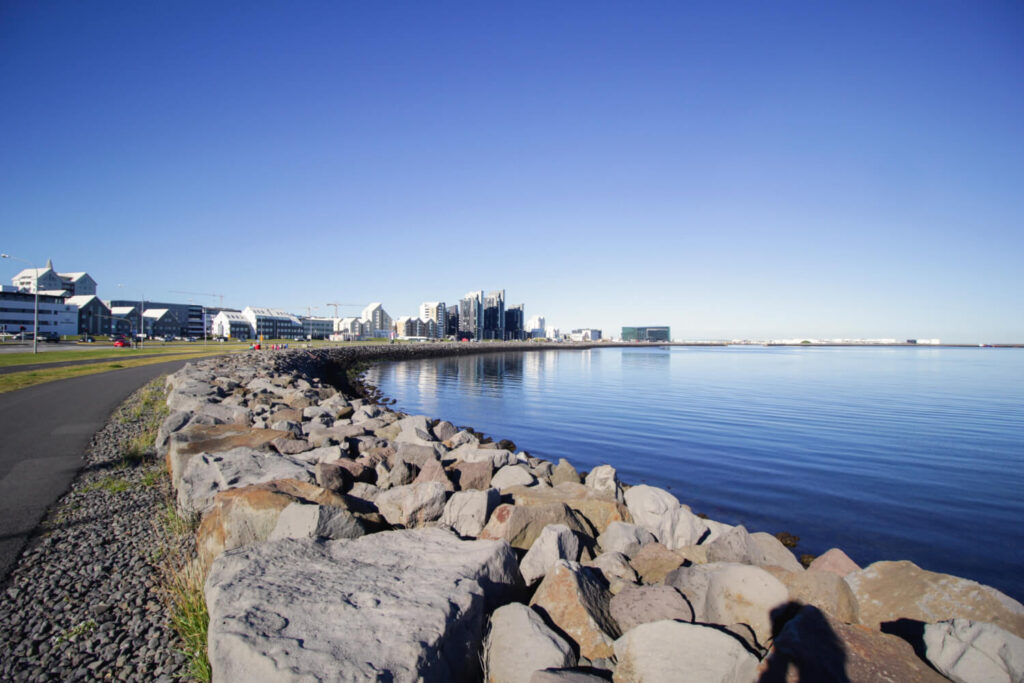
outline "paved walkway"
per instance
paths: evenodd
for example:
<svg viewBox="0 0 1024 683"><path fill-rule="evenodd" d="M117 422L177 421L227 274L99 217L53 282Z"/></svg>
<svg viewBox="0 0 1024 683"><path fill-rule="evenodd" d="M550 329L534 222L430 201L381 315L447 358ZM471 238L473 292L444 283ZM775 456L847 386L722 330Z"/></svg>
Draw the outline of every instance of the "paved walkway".
<svg viewBox="0 0 1024 683"><path fill-rule="evenodd" d="M44 383L19 390L0 394L0 582L4 579L28 538L38 525L46 511L65 492L83 464L83 454L92 437L103 425L112 412L135 390L158 375L175 371L188 361L179 360Z"/></svg>

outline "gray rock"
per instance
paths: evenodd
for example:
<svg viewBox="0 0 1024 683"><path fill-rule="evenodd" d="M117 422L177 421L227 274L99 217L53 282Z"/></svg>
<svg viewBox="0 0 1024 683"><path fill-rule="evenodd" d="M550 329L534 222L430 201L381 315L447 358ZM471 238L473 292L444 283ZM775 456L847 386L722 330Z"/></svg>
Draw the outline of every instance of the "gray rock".
<svg viewBox="0 0 1024 683"><path fill-rule="evenodd" d="M568 526L561 524L552 524L545 527L520 562L520 571L525 582L528 586L540 581L558 560L579 561L581 549L580 539Z"/></svg>
<svg viewBox="0 0 1024 683"><path fill-rule="evenodd" d="M583 564L600 570L605 579L609 584L609 590L614 596L629 584L636 584L639 580L639 576L630 564L627 556L620 552L604 552Z"/></svg>
<svg viewBox="0 0 1024 683"><path fill-rule="evenodd" d="M441 421L433 427L433 432L437 439L443 442L455 436L458 432L457 428L452 423L445 421Z"/></svg>
<svg viewBox="0 0 1024 683"><path fill-rule="evenodd" d="M361 537L377 529L369 529L364 520L344 508L333 506L292 503L282 510L275 527L267 540L271 541L287 538L302 538L349 539Z"/></svg>
<svg viewBox="0 0 1024 683"><path fill-rule="evenodd" d="M414 465L419 469L427 462L431 460L437 460L440 458L439 445L435 444L426 444L426 445L406 443L399 443L394 460L396 463L401 460Z"/></svg>
<svg viewBox="0 0 1024 683"><path fill-rule="evenodd" d="M521 465L509 465L502 468L492 476L491 483L492 487L500 490L514 486L530 486L536 482L535 477L531 474L527 468Z"/></svg>
<svg viewBox="0 0 1024 683"><path fill-rule="evenodd" d="M533 672L543 669L575 666L577 659L570 644L546 625L541 617L534 610L520 603L512 603L497 609L490 618L490 629L485 643L484 658L485 680L497 683L530 683Z"/></svg>
<svg viewBox="0 0 1024 683"><path fill-rule="evenodd" d="M468 431L464 430L458 432L453 436L445 440L445 441L449 448L456 449L462 446L467 445L478 446L480 442L478 438Z"/></svg>
<svg viewBox="0 0 1024 683"><path fill-rule="evenodd" d="M1024 682L1024 639L992 624L964 619L954 619L937 623L927 624L924 629L925 658L941 673L956 683L973 683L978 681L1016 683Z"/></svg>
<svg viewBox="0 0 1024 683"><path fill-rule="evenodd" d="M758 659L744 648L739 641L718 630L704 626L674 621L657 621L637 626L615 641L614 648L618 663L614 678L617 683L677 683L681 680L696 681L703 683L749 683L756 678Z"/></svg>
<svg viewBox="0 0 1024 683"><path fill-rule="evenodd" d="M300 462L285 456L242 447L215 454L202 453L190 459L182 474L177 497L178 506L184 513L205 513L212 505L214 496L220 491L280 479L294 479L305 482L314 482L313 467L307 463Z"/></svg>
<svg viewBox="0 0 1024 683"><path fill-rule="evenodd" d="M622 488L617 478L616 470L610 465L600 465L592 470L587 476L584 484L589 488L609 496L620 502L624 501Z"/></svg>
<svg viewBox="0 0 1024 683"><path fill-rule="evenodd" d="M628 557L634 555L643 546L656 540L653 534L648 530L626 522L614 521L609 524L603 533L598 536L597 540L602 550L606 552L620 552Z"/></svg>
<svg viewBox="0 0 1024 683"><path fill-rule="evenodd" d="M803 573L804 569L793 553L787 548L773 535L763 532L757 532L750 534L751 550L749 563L762 567L775 566L790 572Z"/></svg>
<svg viewBox="0 0 1024 683"><path fill-rule="evenodd" d="M448 456L457 460L468 463L486 462L491 464L493 468L499 468L518 463L515 455L508 450L481 448L468 444L459 447L449 453Z"/></svg>
<svg viewBox="0 0 1024 683"><path fill-rule="evenodd" d="M567 459L562 458L554 468L550 476L550 482L553 487L565 482L581 483L581 479L579 474Z"/></svg>
<svg viewBox="0 0 1024 683"><path fill-rule="evenodd" d="M667 585L650 585L644 586L628 585L611 598L610 611L624 633L641 624L664 620L676 620L693 622L693 610L686 598L676 589Z"/></svg>
<svg viewBox="0 0 1024 683"><path fill-rule="evenodd" d="M380 512L390 524L411 527L438 520L444 512L446 500L446 491L444 486L436 481L399 486L383 491L374 501Z"/></svg>
<svg viewBox="0 0 1024 683"><path fill-rule="evenodd" d="M208 644L213 681L388 680L475 680L481 675L478 657L486 614L490 607L507 599L507 594L521 585L514 557L506 542L464 541L439 528L408 531L384 532L344 541L281 540L246 551L222 554L213 564L205 587L210 616Z"/></svg>
<svg viewBox="0 0 1024 683"><path fill-rule="evenodd" d="M624 495L626 505L635 523L650 532L664 545L671 550L696 544L707 535L708 529L702 520L692 513L688 507L680 505L675 496L662 489L645 485L638 485L627 490Z"/></svg>
<svg viewBox="0 0 1024 683"><path fill-rule="evenodd" d="M486 524L491 513L500 503L500 493L495 489L461 491L453 493L446 504L441 519L442 523L456 531L461 536L478 537Z"/></svg>

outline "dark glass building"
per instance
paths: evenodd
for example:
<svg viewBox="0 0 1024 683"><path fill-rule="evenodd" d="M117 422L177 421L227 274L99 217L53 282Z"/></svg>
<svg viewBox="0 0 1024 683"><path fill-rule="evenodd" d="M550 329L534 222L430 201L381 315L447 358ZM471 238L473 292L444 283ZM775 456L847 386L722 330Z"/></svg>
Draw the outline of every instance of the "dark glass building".
<svg viewBox="0 0 1024 683"><path fill-rule="evenodd" d="M621 337L623 341L660 342L667 342L671 340L670 329L668 326L658 327L623 327Z"/></svg>

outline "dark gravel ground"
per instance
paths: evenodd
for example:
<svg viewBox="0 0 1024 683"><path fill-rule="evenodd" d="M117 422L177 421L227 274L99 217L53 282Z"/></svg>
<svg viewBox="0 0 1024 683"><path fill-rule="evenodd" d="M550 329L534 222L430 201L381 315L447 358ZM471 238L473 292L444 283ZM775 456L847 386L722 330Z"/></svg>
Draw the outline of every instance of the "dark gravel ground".
<svg viewBox="0 0 1024 683"><path fill-rule="evenodd" d="M0 596L0 677L1 681L173 681L187 678L186 658L177 651L184 646L169 626L168 614L158 594L158 564L169 540L159 521L169 494L168 479L150 451L140 458L125 460L124 453L147 426L138 416L143 389L129 397L94 437L85 456L86 465L69 490L51 510L13 568ZM180 548L189 545L188 537L176 541ZM162 377L154 385L162 388Z"/></svg>

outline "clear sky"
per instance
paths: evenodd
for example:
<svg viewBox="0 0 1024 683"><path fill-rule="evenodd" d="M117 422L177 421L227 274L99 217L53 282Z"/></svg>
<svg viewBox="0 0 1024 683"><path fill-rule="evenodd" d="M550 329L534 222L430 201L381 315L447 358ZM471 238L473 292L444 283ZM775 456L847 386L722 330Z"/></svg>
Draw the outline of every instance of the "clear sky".
<svg viewBox="0 0 1024 683"><path fill-rule="evenodd" d="M0 1L0 251L95 277L102 298L135 297L216 304L219 299L174 292L223 293L225 305L283 307L298 313L333 314L325 304L382 302L392 316L415 315L421 301L454 301L470 290L506 289L507 300L561 328L670 324L675 338L791 337L933 337L962 342L1024 342L1024 5L1020 2L293 2L42 2ZM0 260L5 284L23 265Z"/></svg>

